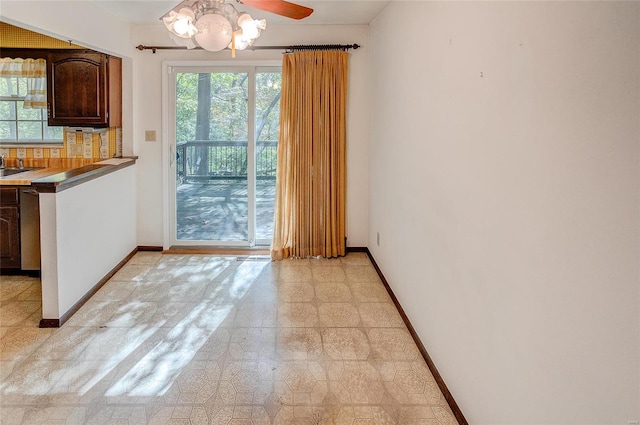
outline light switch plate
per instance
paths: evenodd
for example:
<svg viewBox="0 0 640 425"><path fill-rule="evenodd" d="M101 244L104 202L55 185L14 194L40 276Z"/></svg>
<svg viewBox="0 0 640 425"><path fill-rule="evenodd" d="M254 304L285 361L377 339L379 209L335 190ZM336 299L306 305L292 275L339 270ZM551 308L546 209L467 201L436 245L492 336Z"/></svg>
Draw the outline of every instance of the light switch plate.
<svg viewBox="0 0 640 425"><path fill-rule="evenodd" d="M145 141L156 141L156 131L150 130L146 131L145 132Z"/></svg>

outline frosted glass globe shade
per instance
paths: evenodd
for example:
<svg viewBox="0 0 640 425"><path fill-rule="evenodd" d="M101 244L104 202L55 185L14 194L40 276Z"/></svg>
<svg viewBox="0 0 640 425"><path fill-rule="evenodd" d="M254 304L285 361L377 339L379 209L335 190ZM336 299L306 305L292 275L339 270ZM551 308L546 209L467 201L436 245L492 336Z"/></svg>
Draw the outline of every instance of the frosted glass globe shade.
<svg viewBox="0 0 640 425"><path fill-rule="evenodd" d="M230 22L223 16L215 14L205 14L196 21L195 25L198 30L194 37L197 43L204 49L210 51L219 51L228 46L231 40L233 31Z"/></svg>

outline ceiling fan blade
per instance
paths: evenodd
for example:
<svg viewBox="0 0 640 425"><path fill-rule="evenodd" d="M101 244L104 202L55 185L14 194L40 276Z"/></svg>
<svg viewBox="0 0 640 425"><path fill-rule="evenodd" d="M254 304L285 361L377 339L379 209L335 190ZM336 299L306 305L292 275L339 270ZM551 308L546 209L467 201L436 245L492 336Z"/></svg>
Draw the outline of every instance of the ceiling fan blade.
<svg viewBox="0 0 640 425"><path fill-rule="evenodd" d="M313 9L300 5L282 0L240 0L241 3L249 7L269 12L290 18L299 20L308 17L313 11Z"/></svg>

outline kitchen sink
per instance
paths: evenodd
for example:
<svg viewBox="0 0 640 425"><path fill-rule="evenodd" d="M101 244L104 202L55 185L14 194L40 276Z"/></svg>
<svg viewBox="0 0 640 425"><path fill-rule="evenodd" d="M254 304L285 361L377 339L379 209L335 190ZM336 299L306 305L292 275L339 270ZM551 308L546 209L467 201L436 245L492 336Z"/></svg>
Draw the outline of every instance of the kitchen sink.
<svg viewBox="0 0 640 425"><path fill-rule="evenodd" d="M12 167L8 167L6 168L0 168L0 177L7 176L20 173L39 169L40 167L22 168Z"/></svg>

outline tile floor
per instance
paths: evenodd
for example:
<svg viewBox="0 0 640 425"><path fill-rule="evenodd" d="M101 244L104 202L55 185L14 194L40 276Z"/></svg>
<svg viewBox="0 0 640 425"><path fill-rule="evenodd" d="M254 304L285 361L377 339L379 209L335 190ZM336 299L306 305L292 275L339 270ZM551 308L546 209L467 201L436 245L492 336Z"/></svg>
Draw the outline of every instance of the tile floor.
<svg viewBox="0 0 640 425"><path fill-rule="evenodd" d="M0 285L0 425L79 424L120 425L149 424L362 424L453 424L457 423L366 255L355 253L340 259L270 261L201 255L166 255L141 251L126 265L60 329L38 329L40 287L37 279L3 276Z"/></svg>

